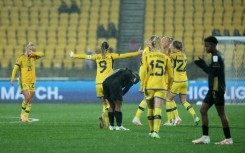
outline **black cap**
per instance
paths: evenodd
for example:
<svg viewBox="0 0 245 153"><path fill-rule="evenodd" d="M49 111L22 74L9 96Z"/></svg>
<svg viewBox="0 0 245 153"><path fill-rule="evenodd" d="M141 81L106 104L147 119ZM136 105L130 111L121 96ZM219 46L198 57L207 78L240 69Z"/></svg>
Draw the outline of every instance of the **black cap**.
<svg viewBox="0 0 245 153"><path fill-rule="evenodd" d="M214 36L210 36L206 38L205 37L204 42L209 42L214 44L218 44L218 41Z"/></svg>

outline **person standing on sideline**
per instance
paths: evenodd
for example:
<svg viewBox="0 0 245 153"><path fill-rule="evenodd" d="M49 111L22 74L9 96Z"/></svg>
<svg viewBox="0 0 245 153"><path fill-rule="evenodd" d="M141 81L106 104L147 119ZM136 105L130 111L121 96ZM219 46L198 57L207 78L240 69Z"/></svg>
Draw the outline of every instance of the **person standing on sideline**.
<svg viewBox="0 0 245 153"><path fill-rule="evenodd" d="M109 103L106 102L104 98L102 84L104 80L109 74L113 72L113 64L114 60L132 57L134 57L142 54L143 51L139 48L137 52L125 53L124 54L112 53L109 52L109 46L108 42L104 41L101 45L101 53L92 55L82 54L74 54L74 52L72 51L70 51L70 57L75 58L92 60L96 61L97 70L96 77L96 93L97 97L101 99L103 105L102 108L102 114L99 118L99 124L100 128L103 128L104 126L104 120L107 128L109 125L109 120L108 113Z"/></svg>
<svg viewBox="0 0 245 153"><path fill-rule="evenodd" d="M14 66L12 73L11 80L11 84L14 85L15 76L18 70L19 70L19 85L21 93L24 95L24 99L22 103L22 109L20 117L20 121L23 122L30 122L32 121L28 119L31 108L31 105L33 96L35 93L36 74L35 67L35 61L40 58L44 56L44 53L42 52L35 52L35 47L33 43L31 42L29 42L26 47L26 50L24 54L19 57L18 58Z"/></svg>
<svg viewBox="0 0 245 153"><path fill-rule="evenodd" d="M229 144L233 144L233 141L231 137L229 125L224 106L225 106L225 101L224 96L226 88L225 77L225 69L223 56L221 52L216 49L217 43L218 45L218 41L214 36L210 36L204 39L205 47L207 53L211 53L211 63L208 67L204 60L199 57L199 60L195 60L195 64L208 74L208 85L209 89L204 100L200 109L200 111L202 118L202 137L198 139L192 141L193 144L206 144L210 143L209 130L208 110L213 106L214 104L216 109L221 120L222 125L225 138L223 141L217 142L214 144L219 144L224 145Z"/></svg>
<svg viewBox="0 0 245 153"><path fill-rule="evenodd" d="M191 106L189 102L187 102L186 97L187 92L188 88L188 80L186 72L187 58L184 52L183 45L183 43L179 41L176 40L172 42L171 51L173 52L170 54L170 58L172 63L173 71L173 82L170 90L170 94L168 94L167 98L167 102L170 102L174 100L175 95L179 94L180 100L182 104L192 116L194 120L194 125L198 125L198 124L200 120L192 106ZM176 125L180 124L181 120L179 117L175 119L175 121L174 125Z"/></svg>
<svg viewBox="0 0 245 153"><path fill-rule="evenodd" d="M147 114L149 127L150 131L149 135L153 138L160 138L159 134L161 124L162 114L162 108L164 101L166 98L166 94L171 85L172 75L172 70L171 63L167 55L164 54L160 51L162 51L162 47L161 40L158 36L155 36L152 40L151 44L152 48L153 49L149 52L143 55L142 60L142 66L140 76L141 81L140 88L140 92L144 93L146 101L147 99L148 109ZM169 82L168 86L166 85L165 76L166 75L168 75Z"/></svg>
<svg viewBox="0 0 245 153"><path fill-rule="evenodd" d="M123 97L133 85L138 83L140 79L138 74L137 73L133 73L130 69L126 68L122 69L118 69L114 71L107 77L105 79L103 83L103 89L104 97L107 102L109 102L110 106L108 114L109 116L109 121L110 125L109 126L109 130L119 130L126 131L130 130L122 126L122 108L121 110L122 105ZM116 122L117 126L114 127L114 118L116 118Z"/></svg>

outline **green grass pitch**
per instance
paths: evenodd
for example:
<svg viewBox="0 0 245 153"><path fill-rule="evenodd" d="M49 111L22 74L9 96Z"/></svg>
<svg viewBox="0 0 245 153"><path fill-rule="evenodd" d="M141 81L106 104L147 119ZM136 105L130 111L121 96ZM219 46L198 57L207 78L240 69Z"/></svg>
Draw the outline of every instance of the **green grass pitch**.
<svg viewBox="0 0 245 153"><path fill-rule="evenodd" d="M107 129L100 129L98 125L98 117L101 113L101 103L91 104L39 104L33 103L30 118L40 119L39 121L28 123L23 123L19 122L20 104L0 104L0 153L114 153L155 153L213 153L242 153L245 149L245 113L244 115L245 106L226 106L226 112L230 121L231 133L234 141L234 145L224 146L216 145L213 143L224 139L221 123L214 107L209 111L210 127L210 133L211 143L204 145L192 145L191 140L201 137L201 126L194 127L191 115L185 110L183 106L178 105L179 112L182 122L180 126L174 127L170 127L162 126L159 134L162 139L153 139L148 136L148 125L145 111L142 117L143 126L135 126L131 122L135 114L138 104L123 104L123 125L131 130L129 131L110 131ZM200 106L192 105L200 117L199 110ZM166 119L165 107L163 110L163 123Z"/></svg>

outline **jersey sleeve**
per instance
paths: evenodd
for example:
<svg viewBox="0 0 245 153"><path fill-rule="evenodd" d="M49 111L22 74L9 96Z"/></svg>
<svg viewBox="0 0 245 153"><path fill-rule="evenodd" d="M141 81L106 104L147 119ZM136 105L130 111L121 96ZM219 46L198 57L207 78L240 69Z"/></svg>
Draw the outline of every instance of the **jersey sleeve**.
<svg viewBox="0 0 245 153"><path fill-rule="evenodd" d="M92 55L82 54L73 54L72 58L86 59L91 60L95 60L96 59L96 55Z"/></svg>
<svg viewBox="0 0 245 153"><path fill-rule="evenodd" d="M147 78L146 74L147 76L147 57L145 53L142 57L142 65L141 65L139 74L141 82L140 85L140 90L144 90L145 86L146 76Z"/></svg>
<svg viewBox="0 0 245 153"><path fill-rule="evenodd" d="M32 55L33 57L34 55L35 59L38 59L44 56L44 53L42 52L33 52Z"/></svg>
<svg viewBox="0 0 245 153"><path fill-rule="evenodd" d="M114 54L111 54L113 59L119 59L133 57L137 56L140 54L137 52L132 52L130 53L118 54L112 53Z"/></svg>
<svg viewBox="0 0 245 153"><path fill-rule="evenodd" d="M17 69L18 71L21 63L21 59L23 59L21 57L17 59L15 64L13 70L12 69L11 81L15 79L15 76L17 72Z"/></svg>

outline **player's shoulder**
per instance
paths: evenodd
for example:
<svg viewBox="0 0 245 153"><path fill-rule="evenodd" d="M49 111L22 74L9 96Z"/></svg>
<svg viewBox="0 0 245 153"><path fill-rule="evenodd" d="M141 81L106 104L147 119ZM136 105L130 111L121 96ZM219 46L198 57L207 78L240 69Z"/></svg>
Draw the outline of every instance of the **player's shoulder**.
<svg viewBox="0 0 245 153"><path fill-rule="evenodd" d="M27 57L23 54L20 55L16 58L21 59Z"/></svg>

